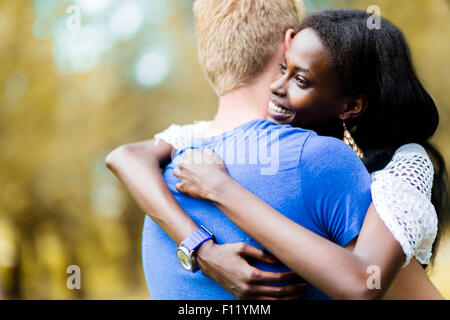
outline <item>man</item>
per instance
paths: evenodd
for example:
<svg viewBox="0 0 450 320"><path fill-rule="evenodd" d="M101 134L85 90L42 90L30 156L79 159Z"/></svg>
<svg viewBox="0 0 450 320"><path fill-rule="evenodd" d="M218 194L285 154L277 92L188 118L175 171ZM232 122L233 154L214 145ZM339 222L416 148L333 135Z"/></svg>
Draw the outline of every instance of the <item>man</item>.
<svg viewBox="0 0 450 320"><path fill-rule="evenodd" d="M307 208L300 195L299 184L301 177L296 175L303 163L311 163L312 159L302 160L301 155L311 132L289 127L279 127L264 120L270 96L269 84L279 72L279 66L286 48L286 39L294 35L289 29L297 29L303 8L289 0L274 1L252 0L229 1L197 0L194 5L196 29L200 62L210 83L219 97L218 110L212 124L203 133L204 140L191 145L200 148L207 146L220 154L234 179L291 219L343 246L349 245L358 234L370 201L370 178L356 156L345 153L347 149L327 140L315 139L316 143L308 148L308 155L314 150L317 157L350 158L351 165L344 167L350 172L339 172L339 176L353 177L333 199L345 199L337 209L318 202L326 198L327 180L315 185L316 190L302 190L311 197L307 204L315 204L317 208ZM172 173L180 157L179 153L167 167L163 179L155 168L159 168L160 162L149 161L150 155L170 154L171 146L162 142L156 146L152 140L121 147L108 156L107 164L125 184L140 205L154 221L146 217L143 235L143 252L144 270L152 299L233 299L230 293L239 298L263 299L276 297L299 298L302 285L289 283L280 287L271 286L266 283L285 283L293 278L292 273L265 253L261 246L236 227L211 203L191 198L174 190L177 180ZM270 158L278 160L275 167L269 168L262 158L269 156L257 153L255 162L249 160L255 153L251 146L258 146L258 150L270 150ZM307 298L324 297L316 289L308 288ZM189 270L196 260L202 271L194 273L184 270L179 263ZM203 225L215 235L218 246L199 225ZM235 154L244 154L244 162L234 161ZM318 208L323 208L320 218L311 214ZM251 265L243 258L260 259ZM167 156L160 156L161 162L169 162ZM186 246L179 246L177 259L175 251L180 242ZM174 203L172 194L178 202Z"/></svg>

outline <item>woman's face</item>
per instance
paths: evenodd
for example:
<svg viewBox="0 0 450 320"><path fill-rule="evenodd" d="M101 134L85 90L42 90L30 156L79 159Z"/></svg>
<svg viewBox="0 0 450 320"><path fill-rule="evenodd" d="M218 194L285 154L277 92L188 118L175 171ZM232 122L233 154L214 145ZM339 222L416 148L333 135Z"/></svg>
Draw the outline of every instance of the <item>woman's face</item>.
<svg viewBox="0 0 450 320"><path fill-rule="evenodd" d="M286 52L284 61L281 65L281 73L271 85L271 99L268 109L268 119L280 124L290 124L294 126L310 129L324 127L331 123L336 123L343 108L342 101L338 89L338 77L336 73L330 66L330 61L326 49L314 30L307 28L298 33L291 42Z"/></svg>

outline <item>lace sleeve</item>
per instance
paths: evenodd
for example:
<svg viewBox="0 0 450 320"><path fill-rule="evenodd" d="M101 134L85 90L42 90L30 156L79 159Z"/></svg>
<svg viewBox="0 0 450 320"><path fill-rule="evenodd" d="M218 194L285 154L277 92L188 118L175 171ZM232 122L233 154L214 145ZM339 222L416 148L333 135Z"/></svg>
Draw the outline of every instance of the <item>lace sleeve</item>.
<svg viewBox="0 0 450 320"><path fill-rule="evenodd" d="M200 121L193 124L181 125L173 124L163 131L155 135L154 138L155 142L158 143L158 141L163 141L169 144L178 150L191 143L193 138L200 135L211 125L211 121Z"/></svg>
<svg viewBox="0 0 450 320"><path fill-rule="evenodd" d="M437 233L437 217L435 209L431 202L431 193L434 171L432 163L423 147L417 144L407 144L398 149L390 163L383 169L372 174L373 181L371 187L373 203L379 215L401 246L406 256L404 268L409 262L413 256L422 264L429 264L432 253L432 246Z"/></svg>

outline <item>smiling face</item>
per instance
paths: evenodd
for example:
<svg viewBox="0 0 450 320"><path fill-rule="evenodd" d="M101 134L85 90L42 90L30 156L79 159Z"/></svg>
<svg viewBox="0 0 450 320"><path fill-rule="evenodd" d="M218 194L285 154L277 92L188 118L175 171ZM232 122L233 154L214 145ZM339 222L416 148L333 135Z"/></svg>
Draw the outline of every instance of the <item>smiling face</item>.
<svg viewBox="0 0 450 320"><path fill-rule="evenodd" d="M271 99L268 110L268 119L280 124L288 124L309 129L321 128L337 122L345 106L344 99L340 96L338 86L338 77L336 71L330 67L330 60L326 48L321 42L319 37L313 29L308 28L303 30L294 37L288 45L289 47L285 54L285 59L281 66L281 73L271 85Z"/></svg>

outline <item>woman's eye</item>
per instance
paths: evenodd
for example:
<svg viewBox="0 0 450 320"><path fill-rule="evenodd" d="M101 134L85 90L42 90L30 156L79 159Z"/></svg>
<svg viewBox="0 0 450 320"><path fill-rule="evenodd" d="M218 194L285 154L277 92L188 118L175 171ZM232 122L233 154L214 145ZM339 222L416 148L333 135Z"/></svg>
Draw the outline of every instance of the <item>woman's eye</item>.
<svg viewBox="0 0 450 320"><path fill-rule="evenodd" d="M305 78L298 76L295 79L296 83L301 86L303 86L303 87L308 85L308 81Z"/></svg>
<svg viewBox="0 0 450 320"><path fill-rule="evenodd" d="M286 69L287 69L285 64L280 64L281 69L281 73L284 74L286 73Z"/></svg>

